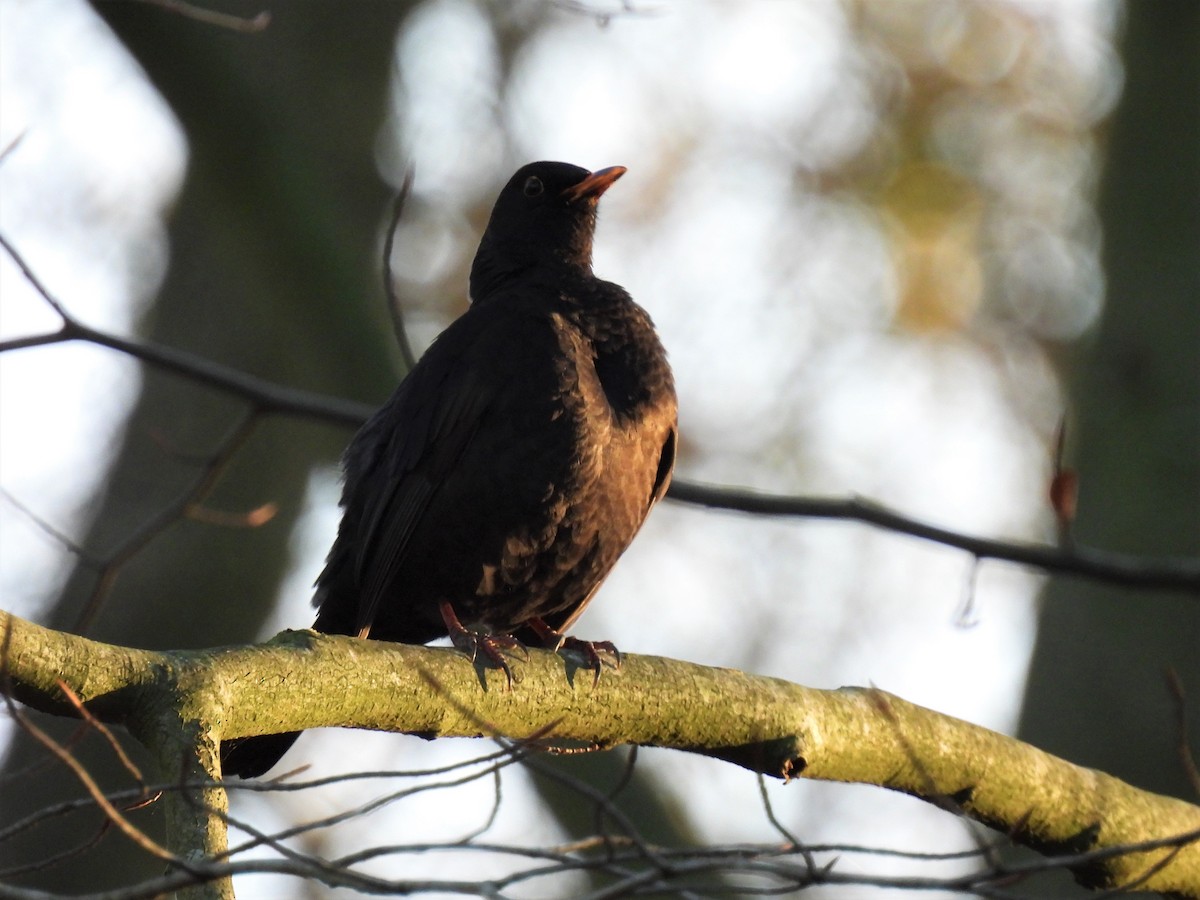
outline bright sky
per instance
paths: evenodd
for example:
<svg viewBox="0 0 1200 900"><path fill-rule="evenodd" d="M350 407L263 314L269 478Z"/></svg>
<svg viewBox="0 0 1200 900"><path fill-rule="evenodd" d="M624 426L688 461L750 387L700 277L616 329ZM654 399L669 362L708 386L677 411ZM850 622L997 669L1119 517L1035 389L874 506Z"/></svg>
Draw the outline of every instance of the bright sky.
<svg viewBox="0 0 1200 900"><path fill-rule="evenodd" d="M957 5L921 33L906 34L883 3L863 7L938 65L976 86L1010 78L1036 99L985 110L947 98L934 131L942 159L972 170L1003 199L971 235L993 247L995 272L964 263L957 234L920 232L904 246L893 222L853 191L821 184L863 154L897 152L884 115L907 95L885 50L855 42L842 4L703 1L613 21L607 28L563 12L525 49L502 96L490 27L474 2L434 0L412 17L399 41L395 112L404 148L385 132L379 164L396 181L402 153L412 157L430 218L402 229L397 263L417 294L447 271L451 252L427 254L430 232L452 247L465 198L535 157L631 169L603 202L595 268L627 288L654 315L677 370L685 448L680 476L787 492L869 496L929 521L981 535L1044 540L1050 527L1041 503L1048 439L1061 408L1060 388L1036 336L1074 337L1094 318L1101 296L1088 189L1095 152L1086 138L1050 140L1031 130L1028 115L1086 128L1109 109L1119 89L1108 3ZM960 615L973 567L965 555L850 524L761 522L674 506L659 509L576 630L583 636L612 638L622 649L748 669L819 687L874 684L936 709L1004 730L1015 724L1031 642L1037 577L991 563L977 571L969 625ZM128 334L145 273L167 265L162 216L181 180L186 146L168 111L83 2L35 0L3 6L0 34L0 146L20 140L0 165L0 227L62 301L89 324ZM105 449L137 384L137 366L106 351L74 345L0 355L0 485L47 522L75 536ZM962 838L962 826L943 814L882 791L805 784L770 787L777 812L806 839L946 848ZM738 769L676 754L644 755L714 840L770 840L752 777ZM33 616L63 570L63 550L8 501L0 498L0 595L5 608ZM313 474L309 513L294 538L306 562L285 585L271 630L309 624L309 588L336 528L336 473ZM925 251L971 317L985 288L1011 299L1004 315L964 329L927 331L899 326ZM327 732L306 736L293 753L314 763L314 774L397 764L395 737ZM0 339L52 329L55 324L7 257L0 261ZM445 817L445 800L433 796L362 824L394 841ZM495 838L536 840L520 789L509 786ZM481 750L404 742L405 768ZM274 807L248 800L237 808L269 827L294 800ZM354 826L330 836L331 850L363 839ZM256 878L255 897L288 888ZM421 251L406 249L405 236L424 229ZM963 53L970 40L986 40L987 53ZM406 873L434 864L404 859Z"/></svg>

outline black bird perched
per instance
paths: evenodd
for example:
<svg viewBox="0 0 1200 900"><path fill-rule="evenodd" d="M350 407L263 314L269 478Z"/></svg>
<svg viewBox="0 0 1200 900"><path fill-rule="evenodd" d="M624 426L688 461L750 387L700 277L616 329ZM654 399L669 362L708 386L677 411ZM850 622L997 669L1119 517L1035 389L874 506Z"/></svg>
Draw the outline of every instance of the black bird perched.
<svg viewBox="0 0 1200 900"><path fill-rule="evenodd" d="M592 246L598 198L627 170L619 166L592 172L566 163L538 162L521 167L500 193L472 265L469 309L439 336L382 408L362 428L344 454L343 520L316 589L316 631L419 644L449 634L457 647L487 655L512 678L501 652L516 646L515 632L556 649L669 484L674 462L677 413L672 374L650 318L623 289L592 274ZM290 733L229 741L222 748L224 773L252 777L274 765L298 735ZM611 644L576 641L599 673L597 648L612 650Z"/></svg>

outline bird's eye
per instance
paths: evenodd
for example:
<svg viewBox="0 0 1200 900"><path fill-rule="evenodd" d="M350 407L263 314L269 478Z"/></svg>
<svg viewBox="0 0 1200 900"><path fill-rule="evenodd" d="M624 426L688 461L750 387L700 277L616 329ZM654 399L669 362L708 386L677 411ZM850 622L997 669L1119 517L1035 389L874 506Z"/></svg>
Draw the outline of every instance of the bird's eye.
<svg viewBox="0 0 1200 900"><path fill-rule="evenodd" d="M523 188L524 195L528 197L535 197L543 193L544 187L542 182L537 176L530 176L525 182Z"/></svg>

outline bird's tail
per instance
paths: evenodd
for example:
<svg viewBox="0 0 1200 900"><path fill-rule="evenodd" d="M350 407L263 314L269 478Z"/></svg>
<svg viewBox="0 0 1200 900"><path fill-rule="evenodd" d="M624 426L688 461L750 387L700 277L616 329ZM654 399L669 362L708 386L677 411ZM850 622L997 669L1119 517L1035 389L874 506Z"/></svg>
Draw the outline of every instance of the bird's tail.
<svg viewBox="0 0 1200 900"><path fill-rule="evenodd" d="M243 778L250 778L260 776L276 765L302 732L297 731L233 739L221 743L221 760L223 777L234 775Z"/></svg>

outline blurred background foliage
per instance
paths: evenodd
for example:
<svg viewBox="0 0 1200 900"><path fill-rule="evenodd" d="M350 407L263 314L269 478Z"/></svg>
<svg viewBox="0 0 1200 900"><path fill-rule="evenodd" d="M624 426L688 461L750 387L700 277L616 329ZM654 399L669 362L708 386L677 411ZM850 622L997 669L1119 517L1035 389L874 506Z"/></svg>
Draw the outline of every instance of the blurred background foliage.
<svg viewBox="0 0 1200 900"><path fill-rule="evenodd" d="M534 157L631 168L603 203L596 271L626 286L655 316L678 371L683 439L680 477L797 493L864 494L945 526L1002 538L1054 540L1045 494L1060 420L1067 415L1069 460L1081 470L1080 541L1153 555L1200 551L1200 227L1199 6L1186 0L1060 3L996 0L625 3L480 2L226 3L224 11L272 14L268 28L252 35L203 24L153 4L11 0L0 9L6 48L4 145L25 134L1 167L3 226L68 305L89 321L91 287L57 281L45 193L66 190L76 163L40 153L56 132L34 102L44 79L99 78L115 90L147 82L165 105L150 111L187 142L162 141L186 176L144 165L136 229L131 194L108 198L85 223L83 243L104 232L130 331L281 383L378 404L401 375L379 281L388 199L411 164L416 178L392 260L411 333L421 347L466 305L466 272L496 191L516 166ZM1199 734L1200 610L1195 600L1051 579L848 524L760 522L671 506L657 512L578 630L636 651L746 668L818 686L873 683L929 706L1007 731L1151 789L1188 797L1164 670L1179 671ZM182 519L127 563L88 631L97 638L145 647L208 647L309 624L308 588L335 528L336 464L346 429L274 415L261 421L208 502L216 510L279 509L267 526L238 530ZM246 411L239 402L177 377L120 363L105 376L79 375L91 357L77 348L51 348L57 376L21 372L23 354L4 354L5 382L35 399L27 418L5 414L4 488L101 556L170 501ZM750 776L707 761L644 752L622 800L656 841L771 840ZM801 838L943 850L964 845L963 830L945 815L883 792L811 784L770 788L777 812ZM5 504L4 604L63 628L77 627L97 574L59 547L11 550L35 528ZM18 436L48 457L38 425L56 378L73 391L126 392L129 409L102 409L112 428L39 477L19 467ZM478 749L420 745L409 738L331 733L306 736L288 762L324 771L419 766ZM367 840L466 831L460 811L488 807L484 793L306 837L306 848L334 855ZM591 813L532 777L539 794L508 790L495 833L553 841L589 831ZM82 891L152 874L158 866L112 835L83 856L28 877L29 884ZM78 792L18 736L5 757L2 821ZM0 846L0 869L90 837L97 820L77 817ZM235 811L268 828L312 815L312 800L236 800ZM608 786L619 779L618 753L556 761L561 769ZM88 737L75 748L107 785L126 783L101 742ZM97 116L74 140L115 133L132 149L143 133ZM50 508L39 485L79 470L75 497ZM89 74L83 59L103 45L137 62ZM50 34L64 46L52 67L19 69L19 59L51 55ZM257 879L252 896L295 896L296 887ZM5 308L20 289L5 270Z"/></svg>

